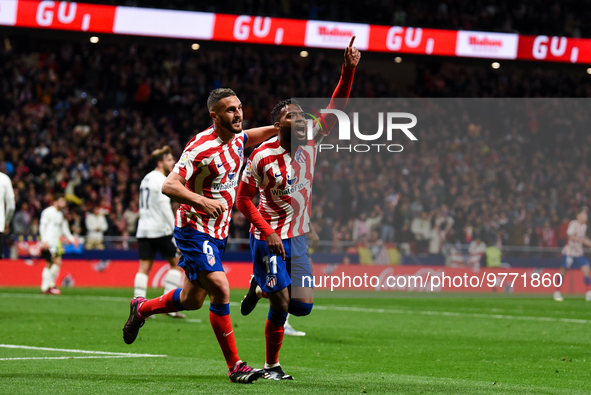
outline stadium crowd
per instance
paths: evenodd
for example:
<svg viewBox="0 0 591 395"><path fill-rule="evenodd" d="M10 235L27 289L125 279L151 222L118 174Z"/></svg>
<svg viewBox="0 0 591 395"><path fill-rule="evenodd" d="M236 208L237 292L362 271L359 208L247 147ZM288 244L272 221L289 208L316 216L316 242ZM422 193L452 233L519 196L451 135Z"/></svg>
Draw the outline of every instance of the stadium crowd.
<svg viewBox="0 0 591 395"><path fill-rule="evenodd" d="M339 76L339 64L321 56L307 58L257 47L234 47L228 50L187 51L181 44L146 47L134 46L100 46L63 44L37 53L2 50L0 72L0 134L4 148L0 153L0 170L12 177L18 208L11 226L12 234L37 234L40 211L51 202L53 193L64 192L69 202L68 219L74 234L90 236L94 248L102 248L102 236L133 236L137 225L138 182L153 168L148 155L153 149L169 144L178 158L186 141L211 123L204 104L211 89L223 86L232 87L244 103L245 128L269 124L271 107L280 100L291 97L330 97ZM418 142L402 154L384 156L321 154L314 189L313 222L322 240L339 241L405 243L418 252L439 252L445 241L469 242L477 235L495 244L556 246L565 240L565 226L577 206L590 203L591 187L580 180L589 176L586 162L591 141L578 122L559 135L547 125L552 111L534 114L522 128L508 128L505 135L494 134L484 125L461 119L451 129L425 131ZM591 84L574 72L528 69L503 71L452 63L417 67L415 81L409 81L409 94L419 97L591 97ZM360 65L350 97L398 97L399 91L387 78ZM236 209L230 237L248 237L248 222Z"/></svg>

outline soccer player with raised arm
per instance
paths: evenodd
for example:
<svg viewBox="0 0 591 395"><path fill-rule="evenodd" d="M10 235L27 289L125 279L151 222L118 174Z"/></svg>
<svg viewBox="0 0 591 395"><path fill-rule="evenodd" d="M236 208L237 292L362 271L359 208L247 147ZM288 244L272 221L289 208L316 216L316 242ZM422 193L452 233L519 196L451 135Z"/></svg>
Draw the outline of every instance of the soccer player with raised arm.
<svg viewBox="0 0 591 395"><path fill-rule="evenodd" d="M52 204L42 211L39 226L39 231L42 244L41 251L41 258L45 259L46 265L42 272L41 292L47 294L58 295L62 292L56 288L56 281L59 275L62 263L62 255L64 251L60 240L62 236L66 237L72 244L77 245L78 241L71 233L68 223L63 214L63 210L66 208L67 203L63 195L56 195Z"/></svg>
<svg viewBox="0 0 591 395"><path fill-rule="evenodd" d="M253 152L248 161L238 193L237 206L251 223L251 250L254 276L248 293L241 305L241 312L245 315L251 312L260 298L254 292L258 285L269 300L270 307L265 327L266 348L265 373L264 378L278 380L293 380L292 376L285 373L279 364L279 354L284 334L284 326L288 313L297 316L309 315L313 306L312 268L307 253L306 233L310 231L309 225L311 209L310 203L314 170L318 146L337 120L333 114L323 115L319 122L313 126L314 137L308 141L304 113L299 104L291 100L284 100L276 105L271 113L279 137L264 143ZM353 46L354 36L345 52L345 63L342 67L341 78L333 94L328 109L343 109L350 94L355 68L360 60L360 52ZM258 211L252 201L260 191L260 201ZM326 124L327 128L323 133L319 124Z"/></svg>
<svg viewBox="0 0 591 395"><path fill-rule="evenodd" d="M257 145L278 132L273 126L243 131L242 125L243 117L242 104L232 89L220 88L210 92L207 104L214 125L197 135L187 144L183 153L162 186L163 193L182 205L177 209L174 236L181 255L178 265L185 271L184 285L156 299L148 300L142 297L133 298L130 303L130 316L123 329L123 339L128 344L133 343L146 318L153 314L200 309L207 295L210 300L210 322L227 364L230 381L237 383L252 383L265 373L259 369L253 369L239 359L229 312L229 284L222 265L222 259L225 250L232 210L238 184L238 175L244 160L243 153L245 147Z"/></svg>
<svg viewBox="0 0 591 395"><path fill-rule="evenodd" d="M591 301L591 292L590 263L584 255L583 248L583 244L591 248L591 240L586 236L588 215L587 208L581 208L577 214L576 219L570 222L567 231L568 240L562 251L562 261L560 270L561 278L561 286L567 270L578 267L580 268L584 276L584 280L587 291L585 297L586 301ZM563 301L564 299L558 286L552 298L557 301Z"/></svg>
<svg viewBox="0 0 591 395"><path fill-rule="evenodd" d="M157 252L169 263L170 267L165 277L164 295L179 287L183 273L177 264L178 260L177 248L173 236L175 217L171 205L171 199L161 192L162 186L167 177L173 169L175 162L169 146L165 146L152 152L151 159L155 166L154 170L147 174L140 183L139 204L139 218L136 236L138 241L139 263L139 269L135 276L134 283L134 296L146 297L148 285L148 276ZM177 312L169 312L168 315L174 318L185 318L184 314Z"/></svg>

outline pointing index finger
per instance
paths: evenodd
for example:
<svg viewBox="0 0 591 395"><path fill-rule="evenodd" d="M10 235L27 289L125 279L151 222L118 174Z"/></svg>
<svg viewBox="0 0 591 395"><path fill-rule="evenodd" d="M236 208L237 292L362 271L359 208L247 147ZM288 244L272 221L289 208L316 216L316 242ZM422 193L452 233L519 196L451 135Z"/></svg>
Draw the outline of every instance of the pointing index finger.
<svg viewBox="0 0 591 395"><path fill-rule="evenodd" d="M348 47L351 48L352 48L356 37L355 35L353 36L352 37Z"/></svg>

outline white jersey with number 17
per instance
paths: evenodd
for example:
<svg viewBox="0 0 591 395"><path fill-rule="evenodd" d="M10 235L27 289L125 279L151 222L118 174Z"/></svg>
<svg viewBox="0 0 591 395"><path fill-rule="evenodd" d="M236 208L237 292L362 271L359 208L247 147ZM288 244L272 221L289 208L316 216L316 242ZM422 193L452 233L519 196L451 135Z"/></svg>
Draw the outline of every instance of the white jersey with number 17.
<svg viewBox="0 0 591 395"><path fill-rule="evenodd" d="M171 207L171 200L161 192L162 186L166 178L164 174L159 171L155 170L144 177L140 185L139 206L139 219L136 237L141 238L157 238L172 235L174 228L174 214Z"/></svg>

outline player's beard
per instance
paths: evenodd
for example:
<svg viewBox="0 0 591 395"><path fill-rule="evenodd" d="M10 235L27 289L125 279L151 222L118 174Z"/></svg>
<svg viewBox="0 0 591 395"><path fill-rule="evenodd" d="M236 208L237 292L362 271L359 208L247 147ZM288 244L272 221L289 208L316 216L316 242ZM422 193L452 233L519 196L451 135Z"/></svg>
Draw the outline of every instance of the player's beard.
<svg viewBox="0 0 591 395"><path fill-rule="evenodd" d="M240 118L235 118L230 121L227 121L222 118L220 118L220 125L227 130L235 134L241 133L243 129L242 126L244 121ZM233 124L233 122L240 120L240 124L238 128L237 130Z"/></svg>

